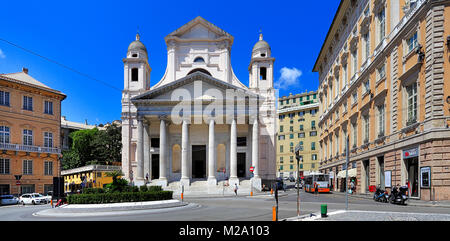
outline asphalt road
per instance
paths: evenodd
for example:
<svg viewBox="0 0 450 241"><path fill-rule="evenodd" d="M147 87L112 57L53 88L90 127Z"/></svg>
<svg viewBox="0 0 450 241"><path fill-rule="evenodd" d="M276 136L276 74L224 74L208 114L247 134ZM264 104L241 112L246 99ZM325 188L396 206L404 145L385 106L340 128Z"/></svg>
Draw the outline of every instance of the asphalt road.
<svg viewBox="0 0 450 241"><path fill-rule="evenodd" d="M184 198L189 205L182 207L157 210L125 211L120 211L113 213L108 213L102 216L94 215L75 216L67 217L44 217L33 215L36 213L43 210L51 208L50 205L23 205L6 206L0 207L0 221L103 221L108 221L112 220L117 221L272 221L272 207L276 205L275 200L272 198L261 196L238 196L236 197L226 197L208 198L204 197L192 198ZM349 210L397 212L407 213L450 214L450 208L440 207L432 207L402 206L375 202L372 200L354 197L349 197ZM327 204L328 212L345 209L345 196L341 194L322 194L316 195L300 191L300 215L307 215L313 213L319 213L321 204ZM286 192L280 191L278 215L279 220L296 216L297 214L297 193L295 189L291 189Z"/></svg>

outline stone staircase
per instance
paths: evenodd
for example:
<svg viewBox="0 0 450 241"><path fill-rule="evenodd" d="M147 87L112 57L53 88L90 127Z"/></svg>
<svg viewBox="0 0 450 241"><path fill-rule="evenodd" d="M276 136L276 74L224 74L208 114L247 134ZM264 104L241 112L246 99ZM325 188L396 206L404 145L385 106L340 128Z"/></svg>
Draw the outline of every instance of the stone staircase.
<svg viewBox="0 0 450 241"><path fill-rule="evenodd" d="M197 195L201 196L202 195L234 195L234 187L227 185L229 181L225 180L221 180L217 182L217 185L213 186L208 185L208 181L204 179L196 180L195 179L191 181L190 186L184 186L184 195L188 196L193 195L191 196ZM241 179L238 188L238 194L246 194L250 195L251 189L251 181L247 179ZM182 191L181 185L179 181L174 181L169 183L167 187L162 189L167 190L173 191L174 195L180 195ZM157 180L156 180L147 185L153 186L157 185ZM258 190L253 189L254 194Z"/></svg>

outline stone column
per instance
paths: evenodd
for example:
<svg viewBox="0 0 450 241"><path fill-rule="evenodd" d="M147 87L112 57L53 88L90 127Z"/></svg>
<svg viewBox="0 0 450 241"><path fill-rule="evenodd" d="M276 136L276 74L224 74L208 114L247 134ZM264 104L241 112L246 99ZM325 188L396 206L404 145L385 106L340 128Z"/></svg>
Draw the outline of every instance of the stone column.
<svg viewBox="0 0 450 241"><path fill-rule="evenodd" d="M217 185L217 181L215 175L216 168L215 151L215 129L214 131L215 126L214 119L210 119L209 122L209 133L208 154L208 184L211 185Z"/></svg>
<svg viewBox="0 0 450 241"><path fill-rule="evenodd" d="M143 142L144 160L144 180L146 177L148 173L148 180L149 182L151 178L150 171L150 167L151 163L150 162L151 158L150 149L150 123L151 122L147 121L144 124L143 132L144 130L143 137Z"/></svg>
<svg viewBox="0 0 450 241"><path fill-rule="evenodd" d="M161 119L160 124L160 168L158 185L165 187L167 186L168 182L166 175L167 152L167 140L166 125L166 121L163 119Z"/></svg>
<svg viewBox="0 0 450 241"><path fill-rule="evenodd" d="M190 185L189 166L188 162L189 136L189 125L187 120L183 120L182 125L182 135L181 156L181 178L180 183L181 185L186 187Z"/></svg>
<svg viewBox="0 0 450 241"><path fill-rule="evenodd" d="M137 163L137 170L135 182L138 186L143 184L139 182L142 182L144 178L144 159L143 140L143 121L142 117L138 117L137 122L138 122L137 129L137 155L136 159Z"/></svg>
<svg viewBox="0 0 450 241"><path fill-rule="evenodd" d="M251 183L251 185L260 191L261 191L262 187L261 179L259 175L259 127L258 118L255 118L252 129L252 165L254 168L253 175Z"/></svg>
<svg viewBox="0 0 450 241"><path fill-rule="evenodd" d="M239 186L239 180L237 176L237 132L236 119L233 118L231 125L230 138L230 176L229 183L233 188L236 182Z"/></svg>

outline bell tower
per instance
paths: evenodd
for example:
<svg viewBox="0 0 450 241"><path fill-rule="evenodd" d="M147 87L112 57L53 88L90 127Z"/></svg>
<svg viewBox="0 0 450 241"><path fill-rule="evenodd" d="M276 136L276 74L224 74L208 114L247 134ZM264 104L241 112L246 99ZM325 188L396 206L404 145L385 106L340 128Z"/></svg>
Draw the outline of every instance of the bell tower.
<svg viewBox="0 0 450 241"><path fill-rule="evenodd" d="M275 59L271 57L271 49L269 45L263 38L262 32L260 33L259 40L253 47L251 61L249 67L249 88L254 89L265 90L273 88L273 66Z"/></svg>
<svg viewBox="0 0 450 241"><path fill-rule="evenodd" d="M150 78L151 68L148 62L148 54L145 46L140 40L140 35L136 33L136 40L129 45L127 53L127 57L123 59L124 65L124 91L137 92L141 93L144 91L149 90L150 86Z"/></svg>

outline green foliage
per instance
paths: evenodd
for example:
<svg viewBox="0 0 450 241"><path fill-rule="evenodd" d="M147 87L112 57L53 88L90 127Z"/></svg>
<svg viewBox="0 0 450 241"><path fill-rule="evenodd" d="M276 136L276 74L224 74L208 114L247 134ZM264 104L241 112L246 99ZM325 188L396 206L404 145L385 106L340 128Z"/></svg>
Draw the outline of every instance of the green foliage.
<svg viewBox="0 0 450 241"><path fill-rule="evenodd" d="M84 188L83 190L83 194L93 194L104 193L105 191L104 189L100 188Z"/></svg>
<svg viewBox="0 0 450 241"><path fill-rule="evenodd" d="M142 192L147 192L148 191L148 187L145 185L143 185L139 187L139 190Z"/></svg>
<svg viewBox="0 0 450 241"><path fill-rule="evenodd" d="M69 195L67 198L69 204L93 204L110 203L133 202L153 201L164 200L168 200L172 199L173 191L155 191L151 192L149 191L147 192L122 192L108 193L86 194L79 194Z"/></svg>
<svg viewBox="0 0 450 241"><path fill-rule="evenodd" d="M105 129L107 130L98 130L97 128L72 132L69 136L72 140L72 145L70 150L63 152L62 165L64 170L80 167L92 164L109 165L113 162L121 162L121 150L122 146L121 141L121 128L114 124L112 124Z"/></svg>

